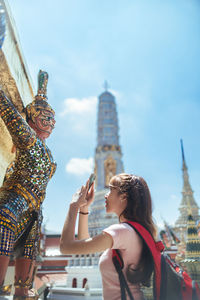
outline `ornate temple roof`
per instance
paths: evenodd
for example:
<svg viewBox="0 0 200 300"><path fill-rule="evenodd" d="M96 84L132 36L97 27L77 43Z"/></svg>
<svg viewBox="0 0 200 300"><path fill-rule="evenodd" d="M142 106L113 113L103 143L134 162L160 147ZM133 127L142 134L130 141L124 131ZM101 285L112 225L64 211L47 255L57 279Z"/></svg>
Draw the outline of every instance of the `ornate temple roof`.
<svg viewBox="0 0 200 300"><path fill-rule="evenodd" d="M108 145L112 145L119 146L119 137L118 132L119 132L117 112L115 98L111 93L106 90L99 96L98 112L97 137L97 147L102 146Z"/></svg>
<svg viewBox="0 0 200 300"><path fill-rule="evenodd" d="M198 236L197 228L194 220L191 214L189 216L188 214L187 227L187 234L186 249L186 253L185 258L188 259L192 259L200 261L200 240Z"/></svg>
<svg viewBox="0 0 200 300"><path fill-rule="evenodd" d="M99 99L102 101L111 101L115 100L115 99L114 95L110 92L106 90L107 91L105 91L99 95Z"/></svg>

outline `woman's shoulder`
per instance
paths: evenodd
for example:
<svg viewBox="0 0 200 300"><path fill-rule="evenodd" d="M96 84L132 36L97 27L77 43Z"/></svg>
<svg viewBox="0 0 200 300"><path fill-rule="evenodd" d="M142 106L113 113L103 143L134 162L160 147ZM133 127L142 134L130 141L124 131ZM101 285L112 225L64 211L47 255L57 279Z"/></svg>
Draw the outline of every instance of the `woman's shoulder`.
<svg viewBox="0 0 200 300"><path fill-rule="evenodd" d="M126 231L133 232L137 233L136 232L131 226L126 223L115 223L117 224L113 224L106 228L105 230L115 230Z"/></svg>
<svg viewBox="0 0 200 300"><path fill-rule="evenodd" d="M103 230L122 230L126 228L127 227L123 225L127 225L123 223L115 223L117 224L113 224Z"/></svg>
<svg viewBox="0 0 200 300"><path fill-rule="evenodd" d="M131 243L132 246L133 244L137 244L140 245L141 243L141 239L134 229L131 228L128 224L124 223L120 223L118 224L114 224L110 226L103 230L103 231L112 236L113 240L113 247L111 248L118 249L127 249Z"/></svg>
<svg viewBox="0 0 200 300"><path fill-rule="evenodd" d="M134 239L139 240L140 238L138 234L137 234L135 230L126 223L117 223L119 224L115 224L111 225L103 230L105 232L109 233L113 236L115 235L119 235L125 237L125 238L133 240Z"/></svg>

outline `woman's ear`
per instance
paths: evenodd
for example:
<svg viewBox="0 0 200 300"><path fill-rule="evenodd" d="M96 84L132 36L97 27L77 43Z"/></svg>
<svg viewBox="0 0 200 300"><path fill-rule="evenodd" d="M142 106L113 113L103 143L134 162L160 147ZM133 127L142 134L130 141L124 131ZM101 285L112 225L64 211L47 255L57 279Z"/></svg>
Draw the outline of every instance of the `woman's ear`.
<svg viewBox="0 0 200 300"><path fill-rule="evenodd" d="M121 194L120 197L120 201L123 202L127 201L127 199L126 194Z"/></svg>

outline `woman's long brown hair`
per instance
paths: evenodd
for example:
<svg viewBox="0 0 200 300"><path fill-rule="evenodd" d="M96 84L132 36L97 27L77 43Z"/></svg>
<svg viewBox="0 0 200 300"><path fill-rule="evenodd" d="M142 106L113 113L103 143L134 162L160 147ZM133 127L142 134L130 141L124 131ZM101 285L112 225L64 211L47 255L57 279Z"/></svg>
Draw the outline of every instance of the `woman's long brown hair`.
<svg viewBox="0 0 200 300"><path fill-rule="evenodd" d="M127 206L121 214L125 219L132 221L138 222L147 229L154 238L156 237L156 228L153 221L152 214L152 202L150 192L147 184L143 178L138 176L123 173L117 175L112 178L110 182L111 186L116 187L120 194L125 194L127 201ZM133 283L141 282L148 287L150 278L153 268L153 263L151 255L147 247L143 242L143 248L140 262L137 270L132 269L130 265L128 268L127 271L127 277L129 281Z"/></svg>

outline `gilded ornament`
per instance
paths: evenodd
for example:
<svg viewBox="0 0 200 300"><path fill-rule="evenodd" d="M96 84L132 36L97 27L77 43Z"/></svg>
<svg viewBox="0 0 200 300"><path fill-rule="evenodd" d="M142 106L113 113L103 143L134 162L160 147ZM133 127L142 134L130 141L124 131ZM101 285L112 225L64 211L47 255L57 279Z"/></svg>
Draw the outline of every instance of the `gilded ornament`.
<svg viewBox="0 0 200 300"><path fill-rule="evenodd" d="M110 179L115 175L116 175L116 161L111 157L113 156L108 156L108 157L104 162L105 179L105 186L109 186Z"/></svg>

